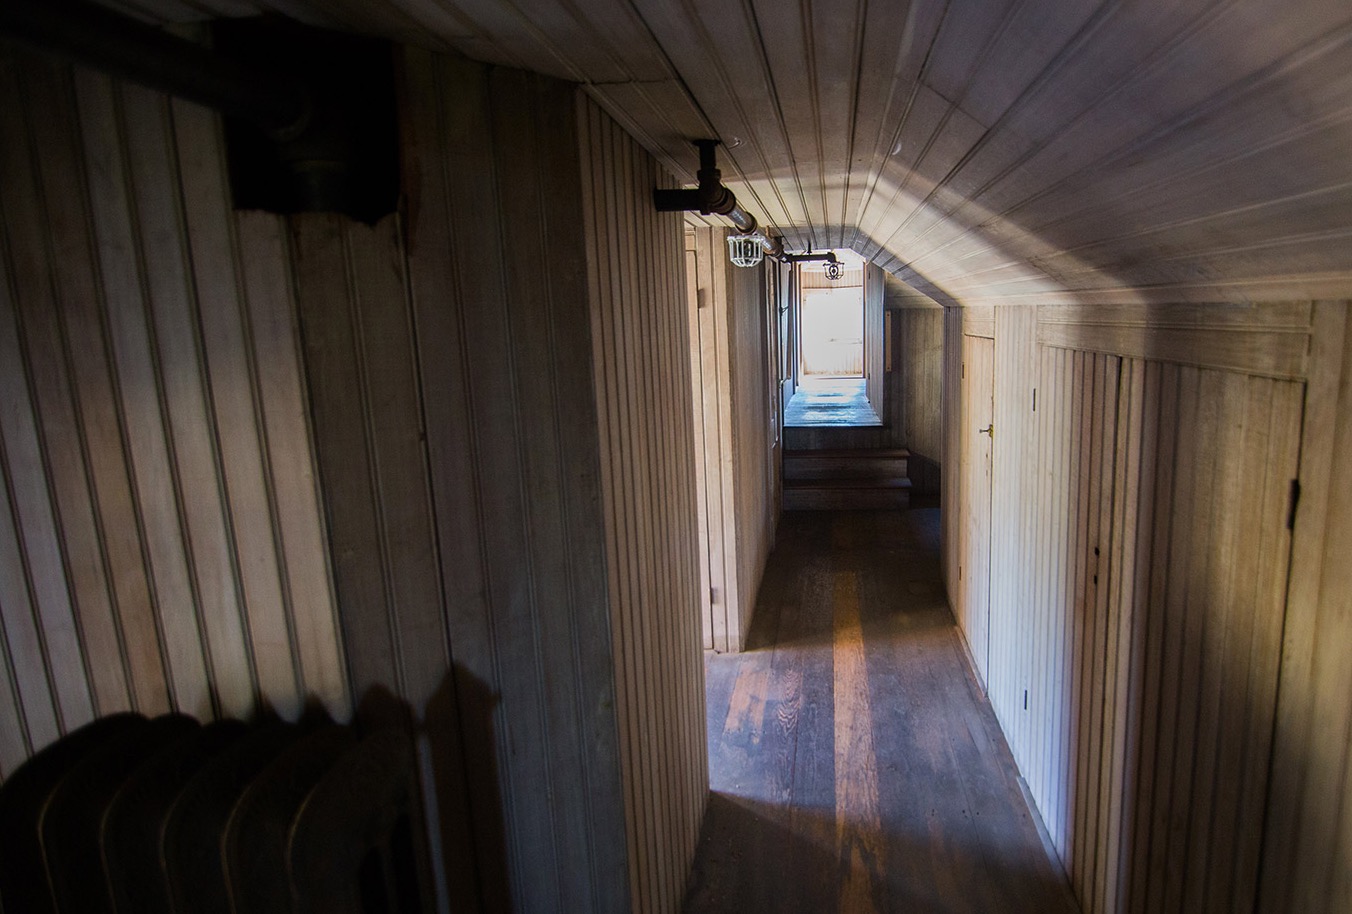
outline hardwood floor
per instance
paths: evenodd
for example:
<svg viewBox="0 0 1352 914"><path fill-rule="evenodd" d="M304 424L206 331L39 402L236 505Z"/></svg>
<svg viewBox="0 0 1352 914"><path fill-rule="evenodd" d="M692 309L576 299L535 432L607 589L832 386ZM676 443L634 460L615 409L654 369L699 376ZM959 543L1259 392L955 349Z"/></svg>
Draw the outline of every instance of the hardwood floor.
<svg viewBox="0 0 1352 914"><path fill-rule="evenodd" d="M1077 911L1058 866L1050 862L989 705L969 671L940 583L937 509L900 512L814 512L785 514L763 584L746 653L706 656L712 794L687 899L688 912L980 912L1053 914Z"/></svg>

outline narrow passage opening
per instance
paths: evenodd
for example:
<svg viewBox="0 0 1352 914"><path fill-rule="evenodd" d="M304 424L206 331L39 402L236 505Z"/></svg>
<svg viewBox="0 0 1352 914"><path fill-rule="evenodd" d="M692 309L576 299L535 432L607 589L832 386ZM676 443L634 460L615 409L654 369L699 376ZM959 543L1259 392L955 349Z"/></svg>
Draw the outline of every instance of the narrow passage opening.
<svg viewBox="0 0 1352 914"><path fill-rule="evenodd" d="M883 422L867 395L866 347L870 336L865 320L865 272L862 258L852 252L840 250L835 253L846 269L838 280L827 279L824 263L809 262L796 265L798 336L795 391L785 407L784 424L788 427L854 427L881 426Z"/></svg>

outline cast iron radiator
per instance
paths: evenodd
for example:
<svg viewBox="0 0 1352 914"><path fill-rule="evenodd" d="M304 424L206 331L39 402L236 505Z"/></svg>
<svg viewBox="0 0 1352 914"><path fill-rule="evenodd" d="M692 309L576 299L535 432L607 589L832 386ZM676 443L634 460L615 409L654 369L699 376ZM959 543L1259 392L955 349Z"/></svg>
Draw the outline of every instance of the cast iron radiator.
<svg viewBox="0 0 1352 914"><path fill-rule="evenodd" d="M9 914L121 912L191 914L273 914L279 912L346 914L422 911L424 898L413 838L414 798L412 751L406 736L391 728L359 736L352 727L323 723L246 723L224 720L202 725L188 716L173 714L151 719L135 714L117 714L90 723L34 755L0 787L0 911Z"/></svg>

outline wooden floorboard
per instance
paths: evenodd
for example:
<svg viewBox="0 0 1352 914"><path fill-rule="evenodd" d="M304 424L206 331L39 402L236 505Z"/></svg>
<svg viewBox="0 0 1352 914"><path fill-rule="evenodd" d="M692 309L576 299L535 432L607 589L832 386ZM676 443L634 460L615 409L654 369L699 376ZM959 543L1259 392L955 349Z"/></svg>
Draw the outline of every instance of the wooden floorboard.
<svg viewBox="0 0 1352 914"><path fill-rule="evenodd" d="M745 653L705 655L712 792L687 899L688 913L761 911L866 912L1076 912L1061 871L1048 857L993 714L967 664L941 584L937 510L785 514L770 560Z"/></svg>

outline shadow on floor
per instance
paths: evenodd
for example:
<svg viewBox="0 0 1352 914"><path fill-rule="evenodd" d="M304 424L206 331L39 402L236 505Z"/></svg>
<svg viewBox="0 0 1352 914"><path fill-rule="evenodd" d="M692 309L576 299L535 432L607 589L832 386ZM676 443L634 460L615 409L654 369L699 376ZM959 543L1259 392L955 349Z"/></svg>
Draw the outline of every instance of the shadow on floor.
<svg viewBox="0 0 1352 914"><path fill-rule="evenodd" d="M760 592L748 652L706 656L711 796L685 907L690 914L706 912L997 912L1001 914L1064 914L1076 911L1059 864L1048 858L996 720L969 668L940 583L937 510L902 512L809 512L784 517Z"/></svg>

